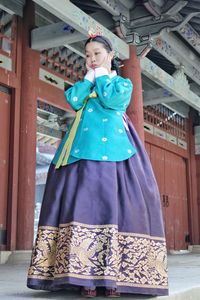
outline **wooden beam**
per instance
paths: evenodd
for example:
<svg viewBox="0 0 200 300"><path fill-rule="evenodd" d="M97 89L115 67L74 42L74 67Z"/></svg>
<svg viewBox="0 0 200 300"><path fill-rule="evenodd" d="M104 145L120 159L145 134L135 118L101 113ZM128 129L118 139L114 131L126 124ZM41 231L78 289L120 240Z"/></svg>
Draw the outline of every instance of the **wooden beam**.
<svg viewBox="0 0 200 300"><path fill-rule="evenodd" d="M22 17L23 15L23 6L25 3L25 1L21 1L21 2L13 0L0 0L0 9L1 9L12 15L14 14L18 15Z"/></svg>
<svg viewBox="0 0 200 300"><path fill-rule="evenodd" d="M66 23L64 22L51 22L51 24L50 24L33 29L31 33L31 48L35 50L39 50L39 51L50 48L55 47L63 46L64 45L69 48L67 45L88 39L86 38L88 37L78 31L70 32L66 32L65 29ZM113 21L108 14L108 13L97 12L90 15L93 18L97 21L99 21L103 22L104 26L110 29L113 25ZM76 53L77 47L74 50L72 46L70 48ZM37 10L39 13L39 7L42 11L44 9L38 6ZM81 52L81 56L84 55L84 50L82 54ZM57 19L55 16L54 17Z"/></svg>
<svg viewBox="0 0 200 300"><path fill-rule="evenodd" d="M66 44L71 44L78 41L84 40L87 38L83 34L77 31L73 32L65 32L64 29L66 23L62 22L58 22L60 23L56 23L34 29L31 33L31 48L34 50L41 50L62 46Z"/></svg>
<svg viewBox="0 0 200 300"><path fill-rule="evenodd" d="M106 28L101 24L88 15L68 0L61 0L57 1L53 0L34 0L34 2L41 6L50 12L55 15L60 19L68 24L78 31L83 34L87 37L89 32L87 31L92 30L96 32L100 31L104 35L109 38L117 55L122 59L126 59L129 58L129 48L128 44L114 34Z"/></svg>
<svg viewBox="0 0 200 300"><path fill-rule="evenodd" d="M191 83L190 86L191 90L196 94L199 96L200 96L200 86L195 83Z"/></svg>
<svg viewBox="0 0 200 300"><path fill-rule="evenodd" d="M59 22L59 19L54 15L53 15L49 12L40 6L38 4L35 8L35 13L36 17L40 17L44 22L44 25L42 25L42 26L46 25Z"/></svg>
<svg viewBox="0 0 200 300"><path fill-rule="evenodd" d="M156 98L148 99L147 101L147 99L143 101L143 102L145 106L150 105L154 105L162 103L167 103L176 102L178 100L176 96L172 96L170 97L160 98Z"/></svg>
<svg viewBox="0 0 200 300"><path fill-rule="evenodd" d="M85 56L84 46L83 48L79 45L75 44L77 45L73 44L65 44L64 46L72 51L82 57L86 57Z"/></svg>
<svg viewBox="0 0 200 300"><path fill-rule="evenodd" d="M166 90L161 88L162 89L150 90L144 91L143 96L143 102L144 106L161 104L176 112L180 115L184 117L188 117L190 108L189 105L179 99L175 96L173 96L170 92Z"/></svg>
<svg viewBox="0 0 200 300"><path fill-rule="evenodd" d="M96 2L113 16L118 17L120 17L121 14L125 20L129 22L130 18L130 11L124 4L119 1L113 0L93 0Z"/></svg>
<svg viewBox="0 0 200 300"><path fill-rule="evenodd" d="M184 66L184 70L187 75L194 81L198 84L200 85L200 59L195 55L193 51L192 51L178 39L171 34L169 35L168 33L164 33L160 36L152 41L152 45L155 50L156 50L162 55L167 58L170 62L176 66L181 65L181 64Z"/></svg>
<svg viewBox="0 0 200 300"><path fill-rule="evenodd" d="M182 27L179 30L179 34L194 48L199 54L200 52L200 36L190 24L186 24L186 25Z"/></svg>
<svg viewBox="0 0 200 300"><path fill-rule="evenodd" d="M144 58L140 60L142 72L149 78L154 81L162 87L167 90L179 99L180 99L192 107L199 111L200 111L200 97L190 90L189 84L185 78L184 74L178 72L172 76L167 73L150 60L148 58Z"/></svg>
<svg viewBox="0 0 200 300"><path fill-rule="evenodd" d="M174 49L179 56L180 63L181 63L183 58L185 62L186 61L200 72L200 61L199 56L198 56L193 52L195 51L190 50L185 43L184 43L177 37L172 33L169 33L164 30L163 30L161 34L161 37L165 40L163 41L167 42L170 47Z"/></svg>
<svg viewBox="0 0 200 300"><path fill-rule="evenodd" d="M174 96L166 90L161 88L159 89L152 89L144 91L143 96L143 102L145 106L148 105L153 105L161 103L166 103L175 102L179 100L176 96Z"/></svg>
<svg viewBox="0 0 200 300"><path fill-rule="evenodd" d="M163 103L163 105L167 107L173 111L177 113L185 118L188 118L189 116L190 106L188 105L182 101L176 101L178 102L167 103Z"/></svg>

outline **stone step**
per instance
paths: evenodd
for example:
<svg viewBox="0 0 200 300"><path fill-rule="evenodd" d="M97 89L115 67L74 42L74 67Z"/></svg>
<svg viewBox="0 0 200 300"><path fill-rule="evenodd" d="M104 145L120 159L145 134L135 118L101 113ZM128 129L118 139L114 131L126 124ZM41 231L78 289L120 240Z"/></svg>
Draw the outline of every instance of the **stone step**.
<svg viewBox="0 0 200 300"><path fill-rule="evenodd" d="M12 251L12 252L8 259L7 263L10 264L15 264L15 265L17 264L30 263L31 255L31 251L29 250L15 250L17 251Z"/></svg>
<svg viewBox="0 0 200 300"><path fill-rule="evenodd" d="M0 251L0 265L3 264L4 264L8 261L9 257L10 256L12 252L10 251Z"/></svg>
<svg viewBox="0 0 200 300"><path fill-rule="evenodd" d="M196 287L198 288L193 288L186 291L177 293L167 296L158 297L154 298L150 298L153 300L153 299L158 300L200 300L200 287ZM134 297L133 299L135 299Z"/></svg>
<svg viewBox="0 0 200 300"><path fill-rule="evenodd" d="M191 248L192 253L200 253L200 245L194 245L190 246Z"/></svg>

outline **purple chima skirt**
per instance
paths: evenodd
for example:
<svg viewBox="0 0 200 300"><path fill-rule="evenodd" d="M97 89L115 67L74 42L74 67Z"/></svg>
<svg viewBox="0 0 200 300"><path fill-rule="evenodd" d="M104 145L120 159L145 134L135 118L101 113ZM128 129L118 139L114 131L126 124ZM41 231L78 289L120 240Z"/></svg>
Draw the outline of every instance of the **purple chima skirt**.
<svg viewBox="0 0 200 300"><path fill-rule="evenodd" d="M66 288L70 286L84 286L111 287L116 288L119 292L156 295L168 295L167 257L160 198L157 185L148 156L132 124L126 116L127 135L138 152L127 160L119 162L101 162L85 160L81 160L56 170L54 165L50 165L41 211L37 236L33 250L28 276L27 286L34 289L53 290Z"/></svg>

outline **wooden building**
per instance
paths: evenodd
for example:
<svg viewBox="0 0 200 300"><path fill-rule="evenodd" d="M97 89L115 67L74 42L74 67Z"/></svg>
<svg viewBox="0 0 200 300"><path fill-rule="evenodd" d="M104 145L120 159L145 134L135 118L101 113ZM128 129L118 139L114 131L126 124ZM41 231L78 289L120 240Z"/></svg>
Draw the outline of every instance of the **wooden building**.
<svg viewBox="0 0 200 300"><path fill-rule="evenodd" d="M93 0L88 1L72 0L25 0L0 0L0 178L0 253L21 250L30 250L33 244L34 224L36 225L49 164L66 129L74 117L74 113L66 103L63 92L65 87L84 77L84 42L87 38L89 29L100 32L110 38L122 65L122 75L130 78L134 85L134 91L128 113L146 147L158 182L163 210L168 250L180 250L187 249L189 245L198 245L200 237L200 72L200 4L195 1L131 0L117 1Z"/></svg>

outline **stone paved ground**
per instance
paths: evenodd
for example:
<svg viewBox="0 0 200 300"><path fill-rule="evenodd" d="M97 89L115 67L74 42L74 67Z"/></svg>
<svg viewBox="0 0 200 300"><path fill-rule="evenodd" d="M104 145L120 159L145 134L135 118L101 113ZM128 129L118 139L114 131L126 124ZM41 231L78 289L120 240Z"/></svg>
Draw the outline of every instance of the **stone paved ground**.
<svg viewBox="0 0 200 300"><path fill-rule="evenodd" d="M147 300L151 299L174 300L200 300L200 254L185 254L181 255L169 255L168 263L169 265L169 277L170 295L167 297L153 297L137 295L124 295L119 299ZM28 265L23 263L24 264L10 264L0 265L0 299L5 300L25 300L23 299L31 300L33 299L38 300L55 299L53 300L75 299L77 300L82 299L78 292L73 291L51 292L30 290L26 286L26 274ZM105 299L103 295L98 295L97 300Z"/></svg>

